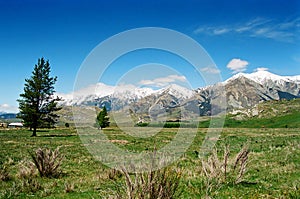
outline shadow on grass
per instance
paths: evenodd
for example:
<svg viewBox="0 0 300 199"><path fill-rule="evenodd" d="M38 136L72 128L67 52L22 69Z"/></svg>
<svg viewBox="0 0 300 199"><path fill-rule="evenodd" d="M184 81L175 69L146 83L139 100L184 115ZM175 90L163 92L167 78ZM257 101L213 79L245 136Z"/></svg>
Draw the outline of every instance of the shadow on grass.
<svg viewBox="0 0 300 199"><path fill-rule="evenodd" d="M49 132L49 130L37 130L37 132Z"/></svg>
<svg viewBox="0 0 300 199"><path fill-rule="evenodd" d="M48 134L46 135L39 135L36 137L71 137L76 136L78 135L72 134Z"/></svg>
<svg viewBox="0 0 300 199"><path fill-rule="evenodd" d="M255 182L243 181L242 180L239 184L245 187L248 187L255 186L259 183Z"/></svg>

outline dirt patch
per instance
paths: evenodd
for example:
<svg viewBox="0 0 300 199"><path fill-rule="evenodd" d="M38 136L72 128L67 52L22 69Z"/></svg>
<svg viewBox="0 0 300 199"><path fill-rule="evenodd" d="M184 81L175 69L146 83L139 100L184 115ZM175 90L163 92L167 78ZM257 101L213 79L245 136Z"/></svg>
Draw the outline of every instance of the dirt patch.
<svg viewBox="0 0 300 199"><path fill-rule="evenodd" d="M13 141L5 141L5 143L17 143L19 142Z"/></svg>
<svg viewBox="0 0 300 199"><path fill-rule="evenodd" d="M110 142L115 143L127 144L129 142L126 140L110 140Z"/></svg>

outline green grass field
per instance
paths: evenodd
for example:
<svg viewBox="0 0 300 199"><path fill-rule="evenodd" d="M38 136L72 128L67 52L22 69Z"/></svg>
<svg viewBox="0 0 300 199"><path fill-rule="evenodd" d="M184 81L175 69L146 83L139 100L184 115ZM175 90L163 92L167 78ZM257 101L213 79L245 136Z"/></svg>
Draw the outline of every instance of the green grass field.
<svg viewBox="0 0 300 199"><path fill-rule="evenodd" d="M31 133L27 130L0 130L0 166L2 170L6 166L9 177L4 180L0 180L0 198L113 198L121 187L125 187L124 176L118 174L114 175L113 170L98 162L89 153L82 143L75 129L55 129L39 131L37 137L30 137ZM211 187L210 192L205 184L205 180L201 174L202 169L201 162L197 155L207 129L199 129L194 141L184 155L171 166L181 168L182 176L178 190L181 194L178 198L203 198L207 197L214 198L300 198L300 133L298 128L225 128L216 146L220 158L225 144L230 144L230 150L233 155L237 154L243 145L248 145L250 150L249 159L244 177L240 183L223 182ZM23 162L31 160L29 153L40 147L45 147L53 149L60 146L60 153L65 156L61 166L62 174L55 178L47 178L36 175L30 180L25 180L19 177L20 168ZM113 143L123 149L131 151L138 151L153 150L154 146L158 148L162 147L175 137L177 129L163 129L153 137L136 139L127 135L117 128L108 128L103 131Z"/></svg>

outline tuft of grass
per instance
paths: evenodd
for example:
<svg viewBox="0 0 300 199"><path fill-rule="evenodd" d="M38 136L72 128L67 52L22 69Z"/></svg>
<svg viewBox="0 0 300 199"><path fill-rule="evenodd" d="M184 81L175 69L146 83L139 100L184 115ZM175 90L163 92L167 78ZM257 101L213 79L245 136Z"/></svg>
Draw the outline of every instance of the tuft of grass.
<svg viewBox="0 0 300 199"><path fill-rule="evenodd" d="M0 198L7 199L14 198L18 197L17 196L20 192L20 190L19 185L18 185L15 183L13 183L12 186L6 189L5 190L5 191L0 193Z"/></svg>
<svg viewBox="0 0 300 199"><path fill-rule="evenodd" d="M58 147L53 151L50 149L46 148L42 149L43 148L38 148L34 153L30 153L33 162L37 168L39 173L41 177L56 177L60 175L61 171L60 172L60 168L62 161L63 157L60 153L59 151L59 147Z"/></svg>
<svg viewBox="0 0 300 199"><path fill-rule="evenodd" d="M300 188L299 181L294 182L298 184L293 184L292 190L290 191L288 195L290 199L300 199Z"/></svg>
<svg viewBox="0 0 300 199"><path fill-rule="evenodd" d="M20 188L21 192L26 193L34 193L42 189L43 189L43 188L40 182L37 178L24 178L26 179L22 179L20 186L21 186Z"/></svg>
<svg viewBox="0 0 300 199"><path fill-rule="evenodd" d="M14 162L10 157L7 161L0 165L0 181L9 181L11 178L9 171L10 166L14 164Z"/></svg>
<svg viewBox="0 0 300 199"><path fill-rule="evenodd" d="M159 170L151 170L147 172L141 173L135 173L131 176L125 167L122 167L122 171L125 177L127 198L130 199L149 199L160 198L169 199L178 197L180 194L178 190L179 184L181 177L181 171L172 169L173 168L167 167L163 168ZM122 195L121 193L117 195Z"/></svg>
<svg viewBox="0 0 300 199"><path fill-rule="evenodd" d="M126 198L131 199L154 199L159 198L170 199L179 197L181 193L179 191L179 186L182 175L181 171L178 167L172 168L171 166L165 167L165 161L161 161L157 162L156 155L156 147L150 155L151 159L151 165L145 165L142 167L144 171L140 173L140 168L137 168L134 164L130 165L130 166L134 173L130 173L125 166L121 166L121 171L124 176L125 180L126 190ZM120 193L120 189L116 189L118 190L118 198L124 198L124 194ZM160 166L159 165L163 168L157 170L156 166Z"/></svg>
<svg viewBox="0 0 300 199"><path fill-rule="evenodd" d="M29 161L21 161L19 165L19 169L17 175L18 178L21 179L27 179L32 178L37 176L37 173L36 168L33 162Z"/></svg>
<svg viewBox="0 0 300 199"><path fill-rule="evenodd" d="M9 178L11 178L9 173L8 168L6 165L2 165L0 168L0 181L7 181L11 179Z"/></svg>
<svg viewBox="0 0 300 199"><path fill-rule="evenodd" d="M249 155L249 151L248 147L244 146L235 157L230 159L230 152L229 145L225 145L223 153L223 157L221 158L218 157L217 150L214 150L211 155L208 156L207 159L201 159L202 167L202 172L201 174L203 178L204 187L206 188L206 195L209 195L209 193L213 192L220 188L224 184L231 184L235 185L243 181L243 177L245 174Z"/></svg>
<svg viewBox="0 0 300 199"><path fill-rule="evenodd" d="M235 179L235 182L236 184L242 181L242 179L245 173L249 155L249 151L250 152L247 146L246 147L244 146L236 156L233 168L233 172L237 172L238 173ZM225 173L226 175L226 170ZM225 162L224 163L225 165Z"/></svg>
<svg viewBox="0 0 300 199"><path fill-rule="evenodd" d="M64 184L66 194L67 193L74 192L74 187L75 189L74 183L70 182L72 183L67 182Z"/></svg>
<svg viewBox="0 0 300 199"><path fill-rule="evenodd" d="M108 173L108 178L111 180L115 180L121 178L122 174L123 173L119 170L114 168L112 169L110 169Z"/></svg>

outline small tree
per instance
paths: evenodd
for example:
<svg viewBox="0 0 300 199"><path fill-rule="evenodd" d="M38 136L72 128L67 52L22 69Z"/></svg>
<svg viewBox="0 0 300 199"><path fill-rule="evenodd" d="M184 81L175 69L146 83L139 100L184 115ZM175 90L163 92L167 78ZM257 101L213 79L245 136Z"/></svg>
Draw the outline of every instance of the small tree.
<svg viewBox="0 0 300 199"><path fill-rule="evenodd" d="M97 116L96 121L96 125L101 128L103 128L108 127L110 122L109 123L109 118L107 114L107 110L105 106L104 106L102 110L101 110Z"/></svg>
<svg viewBox="0 0 300 199"><path fill-rule="evenodd" d="M20 94L21 99L18 99L19 105L20 113L18 117L24 120L24 124L34 131L33 132L32 136L36 136L36 129L41 126L53 126L59 116L54 113L62 108L57 107L57 102L61 100L59 97L54 98L54 85L57 80L57 77L50 77L50 66L49 61L45 61L43 57L42 59L38 59L38 64L34 68L32 75L29 79L25 79L24 93Z"/></svg>

